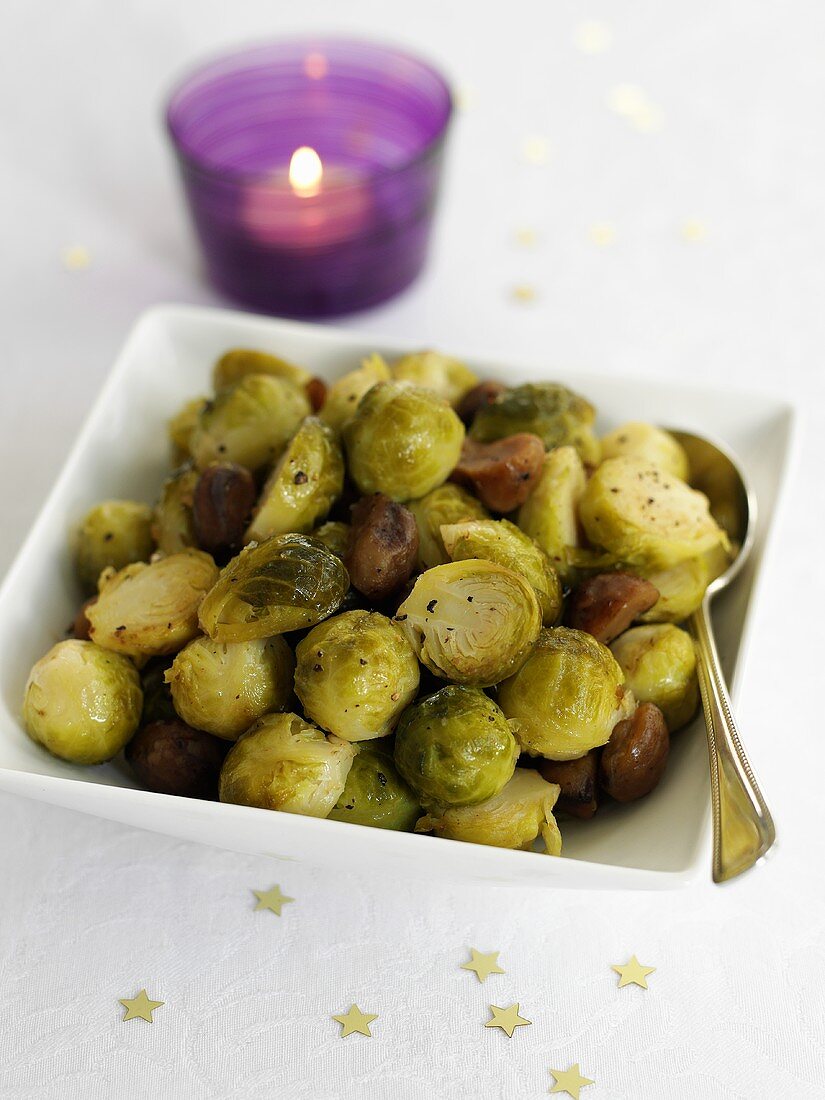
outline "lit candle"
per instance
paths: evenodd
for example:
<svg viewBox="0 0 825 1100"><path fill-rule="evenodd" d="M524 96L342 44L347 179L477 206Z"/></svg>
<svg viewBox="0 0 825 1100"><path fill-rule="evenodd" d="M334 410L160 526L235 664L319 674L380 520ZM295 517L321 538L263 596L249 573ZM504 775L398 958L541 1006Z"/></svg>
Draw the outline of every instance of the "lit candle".
<svg viewBox="0 0 825 1100"><path fill-rule="evenodd" d="M293 250L320 248L331 246L356 236L369 220L371 205L369 194L356 173L340 165L324 165L317 151L309 146L301 146L293 152L287 172L276 170L263 180L248 187L243 198L242 221L247 231L258 243Z"/></svg>

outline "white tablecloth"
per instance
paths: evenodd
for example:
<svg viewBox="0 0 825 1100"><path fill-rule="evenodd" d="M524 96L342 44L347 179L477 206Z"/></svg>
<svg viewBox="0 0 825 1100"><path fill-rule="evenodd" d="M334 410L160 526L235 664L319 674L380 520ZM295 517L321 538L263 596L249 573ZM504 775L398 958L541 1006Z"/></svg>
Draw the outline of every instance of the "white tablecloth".
<svg viewBox="0 0 825 1100"><path fill-rule="evenodd" d="M0 568L8 566L129 326L144 305L164 300L216 302L200 278L159 121L161 94L183 63L229 42L308 29L338 29L400 40L439 59L472 103L456 120L436 252L427 275L404 297L348 324L441 347L500 354L603 371L713 380L783 392L804 406L810 428L761 604L738 716L778 823L780 841L769 863L734 884L661 895L458 889L335 874L212 850L0 795L0 1096L17 1098L98 1097L528 1098L547 1094L551 1069L580 1063L590 1098L813 1098L825 1095L825 963L822 794L823 418L823 102L823 5L696 0L692 5L521 2L506 5L420 0L415 5L325 0L302 6L218 0L12 0L0 13L0 230L2 397L0 401ZM611 88L638 84L662 113L659 132L640 132L605 105ZM482 985L458 967L469 946L499 951L507 973ZM354 1003L378 1016L371 1038L340 1039L329 1017ZM533 1024L512 1036L482 1028L489 1005L517 1002ZM634 954L657 969L648 989L618 989L610 966ZM118 1000L143 988L164 1004L149 1024L122 1022ZM602 19L613 31L609 51L589 56L573 40L584 18ZM295 900L280 917L251 911L252 893L276 882ZM90 250L88 270L65 271L60 251L75 243ZM530 135L549 141L548 163L527 163L520 150ZM682 227L692 218L706 226L705 240L685 241ZM613 227L615 240L600 247L590 236L599 222ZM513 242L519 226L537 230L532 250ZM533 304L511 298L517 283L536 288Z"/></svg>

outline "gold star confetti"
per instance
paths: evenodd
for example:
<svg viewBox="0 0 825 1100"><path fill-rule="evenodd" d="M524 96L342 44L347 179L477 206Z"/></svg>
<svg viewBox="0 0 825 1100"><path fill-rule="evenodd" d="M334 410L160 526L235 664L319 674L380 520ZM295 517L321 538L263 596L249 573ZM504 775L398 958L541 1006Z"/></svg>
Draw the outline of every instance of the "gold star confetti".
<svg viewBox="0 0 825 1100"><path fill-rule="evenodd" d="M498 965L498 951L484 954L474 948L470 948L471 960L462 964L460 968L475 972L480 983L492 974L502 974L506 971Z"/></svg>
<svg viewBox="0 0 825 1100"><path fill-rule="evenodd" d="M528 284L520 284L513 287L511 292L514 299L519 302L524 303L528 303L534 301L537 295L534 287Z"/></svg>
<svg viewBox="0 0 825 1100"><path fill-rule="evenodd" d="M473 109L477 104L478 96L476 88L472 86L466 85L457 88L454 94L454 100L456 108L463 112Z"/></svg>
<svg viewBox="0 0 825 1100"><path fill-rule="evenodd" d="M78 271L87 269L91 263L91 254L87 248L81 245L71 245L64 248L61 253L61 261L66 270L73 271Z"/></svg>
<svg viewBox="0 0 825 1100"><path fill-rule="evenodd" d="M584 21L577 26L574 33L574 42L578 49L584 53L592 55L603 53L609 49L612 40L612 36L609 26L601 21L592 19Z"/></svg>
<svg viewBox="0 0 825 1100"><path fill-rule="evenodd" d="M122 1019L126 1021L139 1018L151 1023L153 1022L152 1013L158 1008L164 1005L164 1001L156 1001L149 998L145 989L142 989L136 997L131 999L119 999L119 1001L127 1010Z"/></svg>
<svg viewBox="0 0 825 1100"><path fill-rule="evenodd" d="M515 1003L506 1009L490 1004L490 1008L493 1018L484 1024L485 1028L496 1027L501 1028L511 1038L516 1027L529 1025L533 1022L519 1016L519 1004Z"/></svg>
<svg viewBox="0 0 825 1100"><path fill-rule="evenodd" d="M647 975L653 973L656 968L646 966L640 963L634 954L626 965L614 965L610 968L620 975L620 979L618 983L619 988L631 984L635 984L644 989L648 988L646 980Z"/></svg>
<svg viewBox="0 0 825 1100"><path fill-rule="evenodd" d="M372 1038L369 1024L378 1018L377 1014L362 1013L354 1003L348 1013L331 1016L334 1020L342 1025L341 1039L356 1032Z"/></svg>
<svg viewBox="0 0 825 1100"><path fill-rule="evenodd" d="M532 247L537 243L538 235L535 229L528 227L521 227L516 230L514 236L516 243L524 247Z"/></svg>
<svg viewBox="0 0 825 1100"><path fill-rule="evenodd" d="M663 110L656 104L649 100L646 94L638 85L626 83L614 86L608 93L606 99L608 109L621 116L636 129L641 132L651 133L662 129L664 122Z"/></svg>
<svg viewBox="0 0 825 1100"><path fill-rule="evenodd" d="M698 242L704 240L707 236L707 227L703 221L695 219L689 219L681 226L681 235L684 240L690 242Z"/></svg>
<svg viewBox="0 0 825 1100"><path fill-rule="evenodd" d="M280 916L283 905L293 902L294 899L282 894L279 886L275 885L267 891L252 891L259 900L255 907L255 911L268 909Z"/></svg>
<svg viewBox="0 0 825 1100"><path fill-rule="evenodd" d="M537 165L542 165L547 163L550 158L550 145L546 138L536 135L526 137L522 144L522 156L529 163Z"/></svg>
<svg viewBox="0 0 825 1100"><path fill-rule="evenodd" d="M656 132L662 129L664 122L664 116L662 110L656 105L652 103L646 103L629 117L629 120L634 127L641 132L650 133Z"/></svg>
<svg viewBox="0 0 825 1100"><path fill-rule="evenodd" d="M589 228L588 234L592 242L601 247L611 246L615 241L616 235L614 226L606 222L593 223Z"/></svg>
<svg viewBox="0 0 825 1100"><path fill-rule="evenodd" d="M594 1080L581 1076L579 1068L579 1063L572 1065L565 1071L550 1068L550 1073L555 1077L555 1084L548 1090L552 1093L566 1092L575 1100L579 1100L581 1088L594 1084Z"/></svg>
<svg viewBox="0 0 825 1100"><path fill-rule="evenodd" d="M607 94L607 105L610 110L617 114L628 117L633 115L647 106L647 98L644 92L638 85L625 83L614 86Z"/></svg>

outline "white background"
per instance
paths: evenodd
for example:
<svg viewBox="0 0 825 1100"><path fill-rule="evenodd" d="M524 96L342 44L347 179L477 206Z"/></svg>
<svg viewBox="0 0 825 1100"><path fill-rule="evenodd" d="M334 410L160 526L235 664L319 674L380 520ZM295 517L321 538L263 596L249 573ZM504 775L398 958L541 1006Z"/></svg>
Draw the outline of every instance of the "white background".
<svg viewBox="0 0 825 1100"><path fill-rule="evenodd" d="M307 29L352 31L401 41L436 58L475 101L456 121L434 259L424 278L401 299L348 324L437 346L600 371L713 380L784 393L805 408L808 436L776 545L739 706L740 725L778 822L780 841L770 863L722 890L709 884L670 895L545 893L452 888L329 873L198 847L2 795L0 810L0 1097L84 1097L526 1098L547 1095L550 1068L577 1062L596 1083L582 1097L809 1098L825 1096L822 756L823 473L823 138L825 8L820 4L694 0L693 4L532 2L321 2L305 5L217 0L5 0L0 21L0 378L0 567L8 566L128 328L142 307L160 301L216 302L200 278L159 119L163 92L183 64L223 44ZM605 107L611 87L635 82L663 109L662 131L642 134ZM372 1039L339 1039L330 1017L353 1002L379 1015ZM499 951L507 973L482 985L458 967L469 945ZM488 1005L518 1002L533 1025L507 1037L482 1027ZM587 57L574 44L575 28L586 18L602 18L614 32L609 52ZM610 966L633 953L657 969L647 990L617 988ZM166 1004L149 1024L122 1022L118 1000L143 988ZM296 900L282 916L252 912L252 890L276 882ZM528 165L519 150L530 134L546 137L553 151L547 165ZM60 251L74 242L90 249L89 270L66 272ZM588 229L600 221L616 227L613 246L595 246ZM707 225L707 239L687 244L680 227L692 217ZM541 238L532 251L513 243L517 227L532 226ZM509 290L522 282L536 287L535 303L517 304Z"/></svg>

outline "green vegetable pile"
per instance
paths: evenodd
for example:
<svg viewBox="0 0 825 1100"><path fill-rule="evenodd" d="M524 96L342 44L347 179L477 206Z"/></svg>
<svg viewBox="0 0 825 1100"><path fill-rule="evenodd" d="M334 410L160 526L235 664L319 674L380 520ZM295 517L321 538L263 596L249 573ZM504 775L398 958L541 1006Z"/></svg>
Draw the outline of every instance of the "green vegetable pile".
<svg viewBox="0 0 825 1100"><path fill-rule="evenodd" d="M688 458L676 440L651 424L625 424L599 439L592 405L559 383L482 383L464 363L432 351L407 355L393 364L374 354L328 388L307 370L265 352L234 348L214 364L212 396L192 400L169 422L174 466L153 507L126 499L99 502L79 523L71 545L77 581L85 597L70 636L35 663L25 689L23 716L30 738L61 759L91 766L124 754L139 781L152 790L512 848L562 851L555 814L588 819L604 801L629 802L652 791L665 771L670 734L691 720L698 703L693 644L680 626L729 559L730 544L703 495L690 488Z"/></svg>

